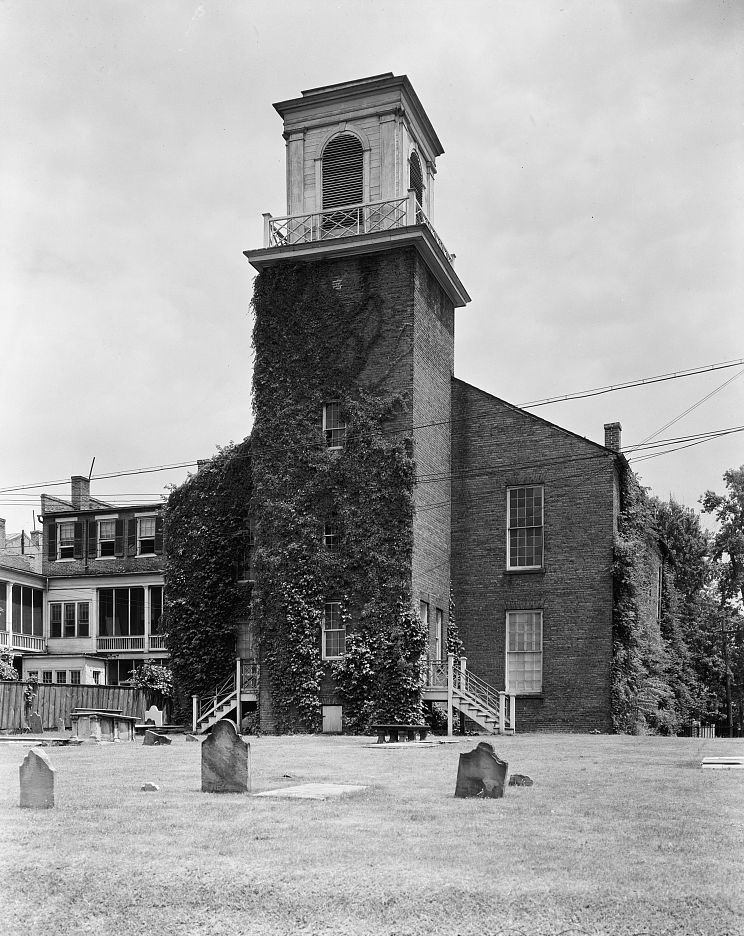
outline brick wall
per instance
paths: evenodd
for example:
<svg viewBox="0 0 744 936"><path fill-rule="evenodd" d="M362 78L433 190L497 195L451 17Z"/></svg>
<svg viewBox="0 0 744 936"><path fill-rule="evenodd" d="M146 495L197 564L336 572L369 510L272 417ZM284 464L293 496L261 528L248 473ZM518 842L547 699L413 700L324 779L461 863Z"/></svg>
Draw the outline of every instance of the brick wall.
<svg viewBox="0 0 744 936"><path fill-rule="evenodd" d="M505 686L506 612L510 610L541 610L543 614L543 688L540 697L517 697L517 730L610 730L610 673L612 642L612 548L615 523L617 482L613 456L607 450L454 379L452 415L453 506L452 533L453 590L460 633L465 645L469 667L500 690ZM538 572L506 572L507 487L532 484L544 485L544 567Z"/></svg>
<svg viewBox="0 0 744 936"><path fill-rule="evenodd" d="M412 401L414 450L416 473L413 566L413 599L428 601L433 621L436 607L442 610L447 621L450 588L451 480L451 434L450 429L452 377L454 362L454 307L424 263L417 258L415 274L414 309L413 395Z"/></svg>

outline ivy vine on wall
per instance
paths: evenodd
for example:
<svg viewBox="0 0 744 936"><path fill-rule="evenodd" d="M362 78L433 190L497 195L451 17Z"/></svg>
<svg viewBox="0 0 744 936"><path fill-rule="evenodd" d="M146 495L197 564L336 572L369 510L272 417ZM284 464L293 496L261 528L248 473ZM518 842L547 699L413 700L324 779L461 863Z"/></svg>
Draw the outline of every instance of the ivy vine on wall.
<svg viewBox="0 0 744 936"><path fill-rule="evenodd" d="M411 570L414 474L408 439L384 430L406 402L395 394L361 387L357 379L375 345L375 338L365 327L372 305L377 322L381 299L363 275L360 290L350 299L341 299L324 264L283 264L262 271L255 284L255 364L253 389L256 419L252 435L253 483L252 510L257 532L256 573L253 613L258 626L263 664L268 667L275 725L278 730L320 728L322 699L335 690L343 703L346 729L362 731L376 718L420 719L421 658L425 654L427 635L411 605ZM347 628L346 653L338 660L324 660L321 635L324 604L338 601ZM342 451L328 450L323 432L323 406L329 402L337 402L347 431ZM330 548L324 535L328 524L336 535Z"/></svg>

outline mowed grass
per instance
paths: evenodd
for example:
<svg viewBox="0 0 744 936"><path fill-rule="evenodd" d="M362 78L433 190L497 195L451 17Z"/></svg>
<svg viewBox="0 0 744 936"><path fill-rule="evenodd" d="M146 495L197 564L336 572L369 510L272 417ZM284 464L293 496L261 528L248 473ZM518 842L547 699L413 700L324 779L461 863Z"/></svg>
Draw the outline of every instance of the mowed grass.
<svg viewBox="0 0 744 936"><path fill-rule="evenodd" d="M0 932L12 934L213 934L430 936L434 934L541 936L545 934L697 934L715 936L744 933L744 771L702 771L698 764L705 755L744 754L744 742L542 734L490 739L513 772L530 774L533 788L509 788L503 800L456 800L453 796L459 753L473 749L478 737L455 744L384 749L364 746L373 739L316 737L251 738L253 792L315 780L369 785L363 794L326 801L281 800L200 793L200 745L175 736L170 747L143 747L141 742L45 748L56 769L56 807L50 810L19 809L18 767L28 749L17 742L0 744ZM159 793L140 792L145 780L159 784Z"/></svg>

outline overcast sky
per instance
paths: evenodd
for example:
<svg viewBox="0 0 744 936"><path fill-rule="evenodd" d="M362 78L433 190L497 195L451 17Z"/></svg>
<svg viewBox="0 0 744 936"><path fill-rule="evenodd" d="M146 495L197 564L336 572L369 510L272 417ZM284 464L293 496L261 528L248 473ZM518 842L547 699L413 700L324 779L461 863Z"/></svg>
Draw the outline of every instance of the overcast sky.
<svg viewBox="0 0 744 936"><path fill-rule="evenodd" d="M186 2L82 0L0 1L0 180L0 347L0 488L68 478L72 474L96 474L196 460L251 432L251 269L241 251L262 246L262 212L285 213L284 141L272 102L296 96L303 89L388 71L409 76L443 144L432 217L473 300L456 319L456 376L515 403L743 358L744 230L744 3L713 0L413 2ZM538 409L540 415L601 443L607 421L621 421L624 445L640 442L744 369L740 367ZM722 489L723 470L744 463L744 432L636 464L644 483L693 507L706 488ZM744 425L744 375L661 434L666 438ZM93 493L120 501L155 496L187 474L181 470L93 482ZM0 510L11 532L30 527L42 488L21 495L0 493ZM69 483L45 490L68 496Z"/></svg>

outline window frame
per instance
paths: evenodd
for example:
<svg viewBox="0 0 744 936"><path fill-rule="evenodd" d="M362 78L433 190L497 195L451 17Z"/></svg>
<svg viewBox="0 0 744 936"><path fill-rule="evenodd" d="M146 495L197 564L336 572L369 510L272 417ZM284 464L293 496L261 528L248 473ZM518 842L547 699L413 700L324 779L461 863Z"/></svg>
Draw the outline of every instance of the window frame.
<svg viewBox="0 0 744 936"><path fill-rule="evenodd" d="M96 521L97 543L96 558L116 558L116 526L117 516L110 517L99 517ZM113 533L111 536L103 537L101 527L102 523L108 523L113 525ZM103 547L104 542L106 545L106 551L104 554Z"/></svg>
<svg viewBox="0 0 744 936"><path fill-rule="evenodd" d="M49 616L49 639L63 639L86 638L90 637L90 601L75 601L55 600L48 603ZM74 614L72 618L68 618L68 608L74 608ZM74 632L68 633L69 624L73 625ZM81 625L85 625L84 632L81 632ZM80 613L85 609L85 614Z"/></svg>
<svg viewBox="0 0 744 936"><path fill-rule="evenodd" d="M57 560L74 560L75 528L75 521L66 520L64 521L57 521L56 526ZM72 531L71 538L64 541L65 545L63 546L62 530L69 527ZM65 550L68 554L63 554L63 550Z"/></svg>
<svg viewBox="0 0 744 936"><path fill-rule="evenodd" d="M342 659L345 654L346 632L346 626L342 617L342 605L340 601L336 600L325 601L323 606L321 629L321 639L322 659L331 661ZM327 637L331 634L337 634L342 633L342 648L340 652L336 654L329 654ZM327 617L329 608L333 608L337 609L339 626L331 628L327 627Z"/></svg>
<svg viewBox="0 0 744 936"><path fill-rule="evenodd" d="M544 609L530 608L522 609L509 609L505 615L505 685L507 694L517 696L542 696L544 689ZM539 649L523 650L510 650L510 634L511 616L533 614L533 627L535 620L539 620ZM539 658L539 669L531 668L533 673L539 672L539 688L531 688L513 689L510 685L511 677L510 654L514 655L519 654L523 656L532 655Z"/></svg>
<svg viewBox="0 0 744 936"><path fill-rule="evenodd" d="M136 523L136 557L151 557L157 555L156 550L157 514L138 515L135 517ZM143 535L142 530L142 525L143 521L152 521L152 535ZM143 549L143 544L152 542L152 549Z"/></svg>
<svg viewBox="0 0 744 936"><path fill-rule="evenodd" d="M538 571L545 568L545 494L544 485L540 484L509 485L506 490L507 495L506 502L506 571ZM512 496L516 492L536 489L540 491L540 525L511 525L512 513ZM512 550L512 529L517 531L540 530L540 562L536 564L518 564L513 561ZM519 549L519 544L517 544L517 552ZM531 548L534 549L534 543Z"/></svg>
<svg viewBox="0 0 744 936"><path fill-rule="evenodd" d="M327 451L342 451L345 447L347 426L346 422L341 420L341 401L337 400L330 400L323 404L323 433ZM334 425L329 425L328 411L330 407L337 407L338 413L338 423Z"/></svg>
<svg viewBox="0 0 744 936"><path fill-rule="evenodd" d="M325 521L323 527L323 545L326 550L330 552L337 552L340 546L341 536L341 531L340 524L336 521L333 520L329 521Z"/></svg>

